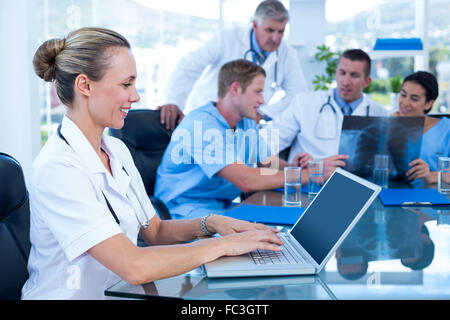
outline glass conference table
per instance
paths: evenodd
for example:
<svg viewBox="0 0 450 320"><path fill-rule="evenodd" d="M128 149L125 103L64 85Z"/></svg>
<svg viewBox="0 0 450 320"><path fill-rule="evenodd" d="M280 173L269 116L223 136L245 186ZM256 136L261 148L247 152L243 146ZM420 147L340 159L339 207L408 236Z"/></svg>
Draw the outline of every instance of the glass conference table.
<svg viewBox="0 0 450 320"><path fill-rule="evenodd" d="M199 268L180 276L156 281L143 285L131 285L121 281L105 291L105 296L144 299L171 299L232 300L261 299L265 300L368 299L450 299L450 207L385 207L377 198L320 273L314 276L294 276L210 279L205 276L203 270ZM243 202L260 205L283 206L282 193L274 191L256 192ZM306 207L310 200L307 194L302 194L302 207ZM396 188L400 185L389 186ZM428 188L437 188L432 185Z"/></svg>

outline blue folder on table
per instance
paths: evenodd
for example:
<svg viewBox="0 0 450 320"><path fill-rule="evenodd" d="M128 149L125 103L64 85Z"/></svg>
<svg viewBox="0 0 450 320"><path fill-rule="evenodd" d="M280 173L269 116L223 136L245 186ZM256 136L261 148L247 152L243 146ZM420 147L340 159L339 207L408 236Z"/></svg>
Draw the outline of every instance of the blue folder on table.
<svg viewBox="0 0 450 320"><path fill-rule="evenodd" d="M384 189L380 192L379 197L384 206L433 206L450 205L450 201L446 197L441 194L435 189Z"/></svg>
<svg viewBox="0 0 450 320"><path fill-rule="evenodd" d="M298 219L303 213L306 208L296 207L265 206L260 205L242 204L227 212L223 215L234 218L248 221L262 223L266 224L283 225L294 225Z"/></svg>

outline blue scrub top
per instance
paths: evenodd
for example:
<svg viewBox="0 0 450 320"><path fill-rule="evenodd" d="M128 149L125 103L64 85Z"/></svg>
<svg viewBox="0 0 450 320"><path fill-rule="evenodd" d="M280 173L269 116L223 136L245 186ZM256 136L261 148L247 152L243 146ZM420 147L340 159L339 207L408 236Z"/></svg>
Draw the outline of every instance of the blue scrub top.
<svg viewBox="0 0 450 320"><path fill-rule="evenodd" d="M420 159L424 160L429 166L430 171L438 171L438 157L450 157L450 119L444 117L437 123L431 128L423 134L422 139L422 143L420 155ZM424 184L420 178L415 180L410 183L416 188L422 187Z"/></svg>
<svg viewBox="0 0 450 320"><path fill-rule="evenodd" d="M270 156L270 152L266 143L260 138L256 122L251 119L245 118L238 123L235 130L231 130L226 120L218 111L214 103L210 102L203 107L194 110L188 114L178 126L174 132L157 171L157 177L155 187L155 195L162 200L173 214L192 217L191 211L196 207L210 208L214 212L227 208L231 201L240 195L241 191L235 186L215 173L228 165L240 161L250 165L261 161Z"/></svg>
<svg viewBox="0 0 450 320"><path fill-rule="evenodd" d="M421 149L420 158L426 162L429 166L431 171L438 171L438 157L450 157L450 118L443 118L431 128L423 134L422 141L422 145Z"/></svg>

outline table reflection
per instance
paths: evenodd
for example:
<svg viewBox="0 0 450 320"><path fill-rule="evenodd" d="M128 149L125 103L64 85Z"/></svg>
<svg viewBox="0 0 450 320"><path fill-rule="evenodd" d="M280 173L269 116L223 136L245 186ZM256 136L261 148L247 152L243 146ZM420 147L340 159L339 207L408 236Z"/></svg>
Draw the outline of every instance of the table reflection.
<svg viewBox="0 0 450 320"><path fill-rule="evenodd" d="M122 281L106 291L105 295L132 298L153 299L157 298L242 300L249 299L383 299L450 299L450 274L447 269L450 264L450 207L384 207L380 200L376 199L344 241L319 275L313 276L299 276L211 279L206 278L201 268L180 276L156 281L142 286L132 286ZM263 191L249 196L243 203L260 205L283 206L282 193L274 191ZM302 207L307 207L311 199L306 194L302 194ZM289 227L277 227L287 232Z"/></svg>
<svg viewBox="0 0 450 320"><path fill-rule="evenodd" d="M240 300L284 300L293 299L300 300L335 299L335 297L325 284L321 281L319 276L279 276L277 277L254 277L232 278L205 278L194 288L183 297L185 299L200 299L204 300L215 299Z"/></svg>
<svg viewBox="0 0 450 320"><path fill-rule="evenodd" d="M402 265L413 270L422 270L432 263L435 247L425 223L433 218L425 214L419 208L385 208L378 199L368 210L338 249L335 256L338 271L345 279L356 280L367 274L369 261L400 260Z"/></svg>

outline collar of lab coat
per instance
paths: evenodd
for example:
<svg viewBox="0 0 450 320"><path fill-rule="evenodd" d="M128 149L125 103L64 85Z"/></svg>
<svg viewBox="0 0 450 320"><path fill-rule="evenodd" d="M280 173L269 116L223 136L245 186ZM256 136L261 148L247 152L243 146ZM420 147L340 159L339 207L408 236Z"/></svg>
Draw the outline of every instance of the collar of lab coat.
<svg viewBox="0 0 450 320"><path fill-rule="evenodd" d="M250 37L252 29L252 27L248 28L240 28L240 38L239 36L242 46L243 44L243 48L245 48L244 52L250 49Z"/></svg>
<svg viewBox="0 0 450 320"><path fill-rule="evenodd" d="M67 117L64 116L61 127L61 133L74 151L84 164L89 171L93 173L104 173L109 184L121 194L125 195L130 182L130 178L127 173L123 170L123 164L120 158L113 151L105 136L102 136L101 143L101 148L109 155L111 170L115 179L113 179L101 161L99 157L87 139L75 123Z"/></svg>
<svg viewBox="0 0 450 320"><path fill-rule="evenodd" d="M335 99L334 97L333 88L332 88L328 90L328 94L327 98L328 100L328 96L331 96L331 102L335 107L337 112L342 113L342 111L339 105ZM359 108L362 106L366 107L369 103L367 96L363 93L362 94L362 99L360 103L354 108L352 110L352 114Z"/></svg>

